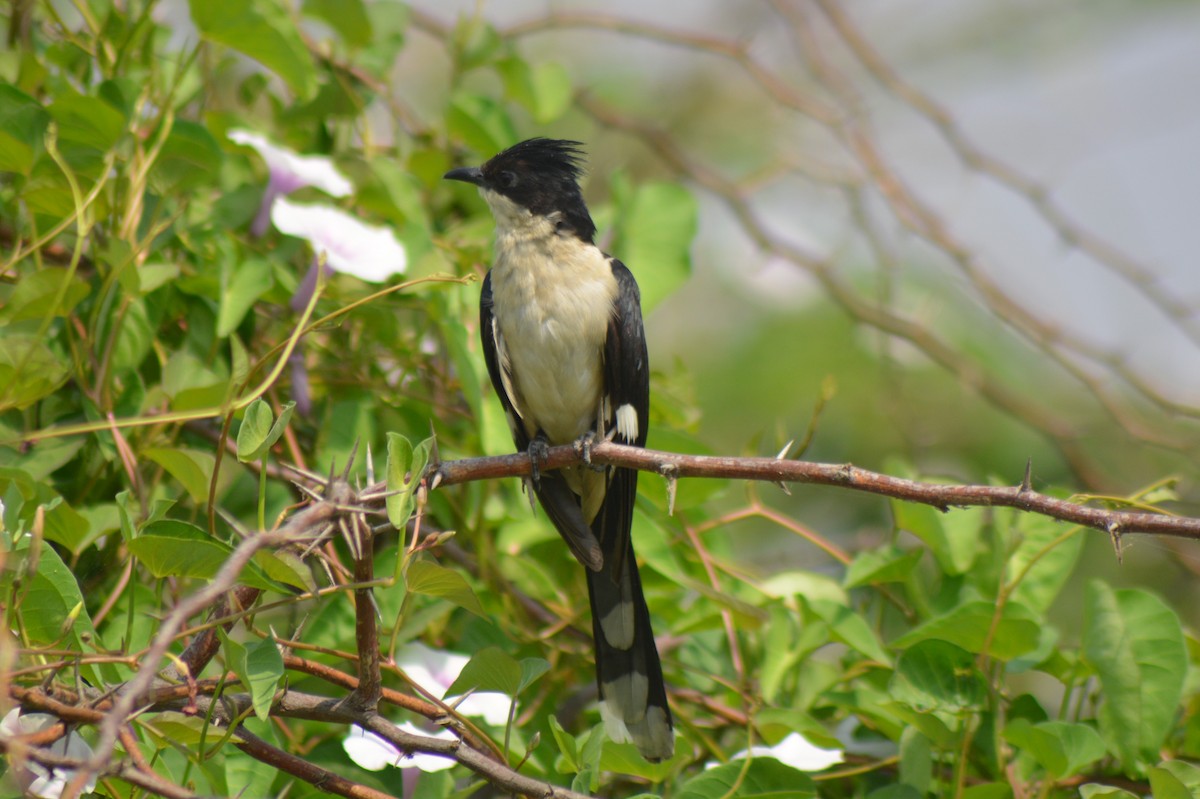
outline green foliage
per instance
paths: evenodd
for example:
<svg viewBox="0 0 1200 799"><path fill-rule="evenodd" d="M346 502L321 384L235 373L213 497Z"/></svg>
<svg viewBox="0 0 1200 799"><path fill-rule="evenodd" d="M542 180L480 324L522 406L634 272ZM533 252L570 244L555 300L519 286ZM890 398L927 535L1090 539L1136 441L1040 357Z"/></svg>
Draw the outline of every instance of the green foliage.
<svg viewBox="0 0 1200 799"><path fill-rule="evenodd" d="M1086 531L1003 508L940 510L895 500L809 525L774 500L718 481L681 483L672 516L660 480L644 475L633 530L677 720L676 757L654 765L606 738L595 706L585 577L513 479L433 487L423 479L434 462L511 451L507 425L488 387L477 340L478 278L489 251L487 210L467 189L438 180L451 164L477 162L528 134L600 139L576 99L588 89L566 64L538 59L476 16L439 33L401 2L192 0L188 9L201 41L180 43L151 3L20 4L33 18L0 59L0 597L9 634L0 644L9 705L20 690L54 690L88 708L144 667L167 675L210 620L194 615L160 664L141 661L172 609L214 580L241 542L286 526L306 499L290 483L345 471L352 486L375 479L365 453L387 452L381 488L353 493L373 527L374 581L355 585L350 533L330 522L320 538L258 551L236 581L259 592L249 608L227 607L216 665L173 681L189 690L140 713L129 726L143 757L161 776L207 796L315 796L317 788L248 754L248 732L353 781L400 796L400 775L359 769L342 750L345 727L277 707L281 691L341 697L358 664L355 601L376 603L385 687L424 700L498 691L516 703L505 721L459 724L525 777L610 796L763 797L1108 796L1119 779L1157 797L1191 796L1200 785L1200 721L1196 637L1157 593L1092 580L1072 597L1087 570ZM307 243L253 225L270 178L262 156L227 139L231 129L249 128L306 155L322 155L351 179L352 193L336 199L311 186L295 190L298 201L334 205L394 231L408 254L409 283L372 284L346 272L324 279L311 300L298 292L315 254ZM663 304L689 279L700 207L690 188L631 172L592 175L588 190L605 245L636 273L647 313ZM655 363L651 445L692 454L713 452L716 426L734 430L741 447L774 418L703 420L684 368ZM447 55L445 84L420 113L387 92L396 60L410 45L410 23L435 36ZM466 661L454 674L417 692L387 658L417 641ZM812 776L782 761L792 736L853 755L853 768ZM731 380L792 414L778 359L766 353ZM480 777L463 767L420 775L416 796L468 796ZM794 338L852 340L851 331L821 318L789 321ZM232 727L191 700L244 695L247 703ZM798 360L844 357L834 345L808 348L787 366L806 375L831 369ZM873 456L918 479L895 440L881 436ZM447 708L421 715L386 702L379 712L396 721L444 722ZM779 528L802 537L764 555L758 543ZM131 796L128 784L112 777L97 785L98 796ZM856 350L847 382L880 366ZM829 569L807 568L823 552L840 554ZM72 719L94 743L95 725Z"/></svg>

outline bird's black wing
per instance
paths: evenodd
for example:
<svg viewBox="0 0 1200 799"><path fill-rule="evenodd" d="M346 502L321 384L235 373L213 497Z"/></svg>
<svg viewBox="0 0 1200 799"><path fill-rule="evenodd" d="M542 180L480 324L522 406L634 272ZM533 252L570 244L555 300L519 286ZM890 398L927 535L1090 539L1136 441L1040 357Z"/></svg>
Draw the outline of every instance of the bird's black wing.
<svg viewBox="0 0 1200 799"><path fill-rule="evenodd" d="M593 571L601 568L602 556L601 549L581 510L578 497L570 489L565 478L558 471L541 474L534 486L534 491L551 521L575 556L584 566ZM495 324L490 270L483 282L480 300L480 334L486 366L493 386L501 401L515 443L519 451L529 451L531 439L521 419L520 405L515 390L505 343Z"/></svg>
<svg viewBox="0 0 1200 799"><path fill-rule="evenodd" d="M592 611L601 707L611 737L618 741L633 742L648 760L657 761L671 757L674 745L672 722L659 658L630 536L638 473L634 469L614 468L605 498L592 527L603 554L603 568L587 574ZM612 309L604 353L604 375L608 414L605 431L615 431L615 442L645 446L649 409L649 369L638 287L630 271L617 259L610 260L619 290Z"/></svg>

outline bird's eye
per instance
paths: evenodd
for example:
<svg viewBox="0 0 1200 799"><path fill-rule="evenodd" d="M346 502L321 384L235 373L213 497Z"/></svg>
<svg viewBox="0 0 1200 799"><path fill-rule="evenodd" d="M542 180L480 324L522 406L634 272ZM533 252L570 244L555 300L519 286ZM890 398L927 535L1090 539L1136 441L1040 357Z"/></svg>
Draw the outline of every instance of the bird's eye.
<svg viewBox="0 0 1200 799"><path fill-rule="evenodd" d="M513 171L501 171L498 177L498 182L501 187L506 188L512 188L518 183L518 177Z"/></svg>

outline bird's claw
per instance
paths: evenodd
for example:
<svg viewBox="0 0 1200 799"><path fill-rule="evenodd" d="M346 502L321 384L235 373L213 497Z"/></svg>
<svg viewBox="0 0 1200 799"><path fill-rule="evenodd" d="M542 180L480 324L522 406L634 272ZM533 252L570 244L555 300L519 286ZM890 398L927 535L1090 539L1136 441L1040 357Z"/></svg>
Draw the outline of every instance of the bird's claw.
<svg viewBox="0 0 1200 799"><path fill-rule="evenodd" d="M592 446L600 439L594 431L588 431L581 436L575 443L576 449L583 464L593 471L598 472L604 472L607 467L600 465L593 464L591 458L591 452Z"/></svg>
<svg viewBox="0 0 1200 799"><path fill-rule="evenodd" d="M530 442L528 449L528 453L530 457L531 471L531 480L535 490L540 489L541 465L545 463L548 457L550 446L547 440L543 437L539 435Z"/></svg>

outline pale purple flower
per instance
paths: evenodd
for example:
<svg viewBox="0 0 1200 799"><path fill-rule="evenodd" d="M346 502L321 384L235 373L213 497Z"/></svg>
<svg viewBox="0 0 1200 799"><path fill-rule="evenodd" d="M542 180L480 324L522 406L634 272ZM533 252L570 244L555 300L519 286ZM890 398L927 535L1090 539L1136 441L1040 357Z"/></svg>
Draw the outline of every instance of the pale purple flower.
<svg viewBox="0 0 1200 799"><path fill-rule="evenodd" d="M47 766L32 760L25 760L20 767L13 769L13 776L27 795L41 799L59 799L67 784L76 776L73 769ZM53 715L41 713L21 713L20 708L14 708L0 722L0 740L37 733L61 721ZM81 761L88 761L94 755L91 748L77 733L69 732L45 749L51 754ZM96 778L92 774L84 785L83 793L89 793L95 788Z"/></svg>
<svg viewBox="0 0 1200 799"><path fill-rule="evenodd" d="M362 768L372 771L379 771L390 765L404 769L413 768L428 772L439 771L451 768L456 764L452 758L417 752L407 756L385 739L356 725L352 725L349 733L343 740L343 748L352 761ZM443 739L455 739L453 732L443 728L436 733L430 733L417 727L409 721L396 726L402 731L410 734Z"/></svg>
<svg viewBox="0 0 1200 799"><path fill-rule="evenodd" d="M434 650L414 641L396 652L396 662L409 678L435 696L442 696L454 682L469 661L469 657L456 653ZM446 697L445 701L455 707L458 713L467 716L481 717L489 725L500 726L507 723L512 701L506 694L495 692L474 692L459 702L456 697Z"/></svg>
<svg viewBox="0 0 1200 799"><path fill-rule="evenodd" d="M348 213L330 206L297 204L282 197L275 202L270 218L277 229L286 234L302 238L309 242L317 256L325 255L327 268L351 275L368 282L380 282L395 274L405 272L407 265L407 256L404 246L399 242L390 228L367 225Z"/></svg>
<svg viewBox="0 0 1200 799"><path fill-rule="evenodd" d="M255 149L266 163L269 171L269 180L257 215L251 227L252 235L259 236L265 234L276 199L305 186L311 186L322 190L334 197L348 196L354 190L351 182L338 170L330 158L319 156L302 156L291 150L274 144L260 134L245 129L232 129L226 133L230 140Z"/></svg>
<svg viewBox="0 0 1200 799"><path fill-rule="evenodd" d="M808 772L821 771L845 760L842 750L830 750L817 747L799 733L793 732L787 736L774 746L755 746L735 754L729 759L736 760L757 757L771 757L798 770ZM720 764L714 761L706 763L706 768L712 768Z"/></svg>

